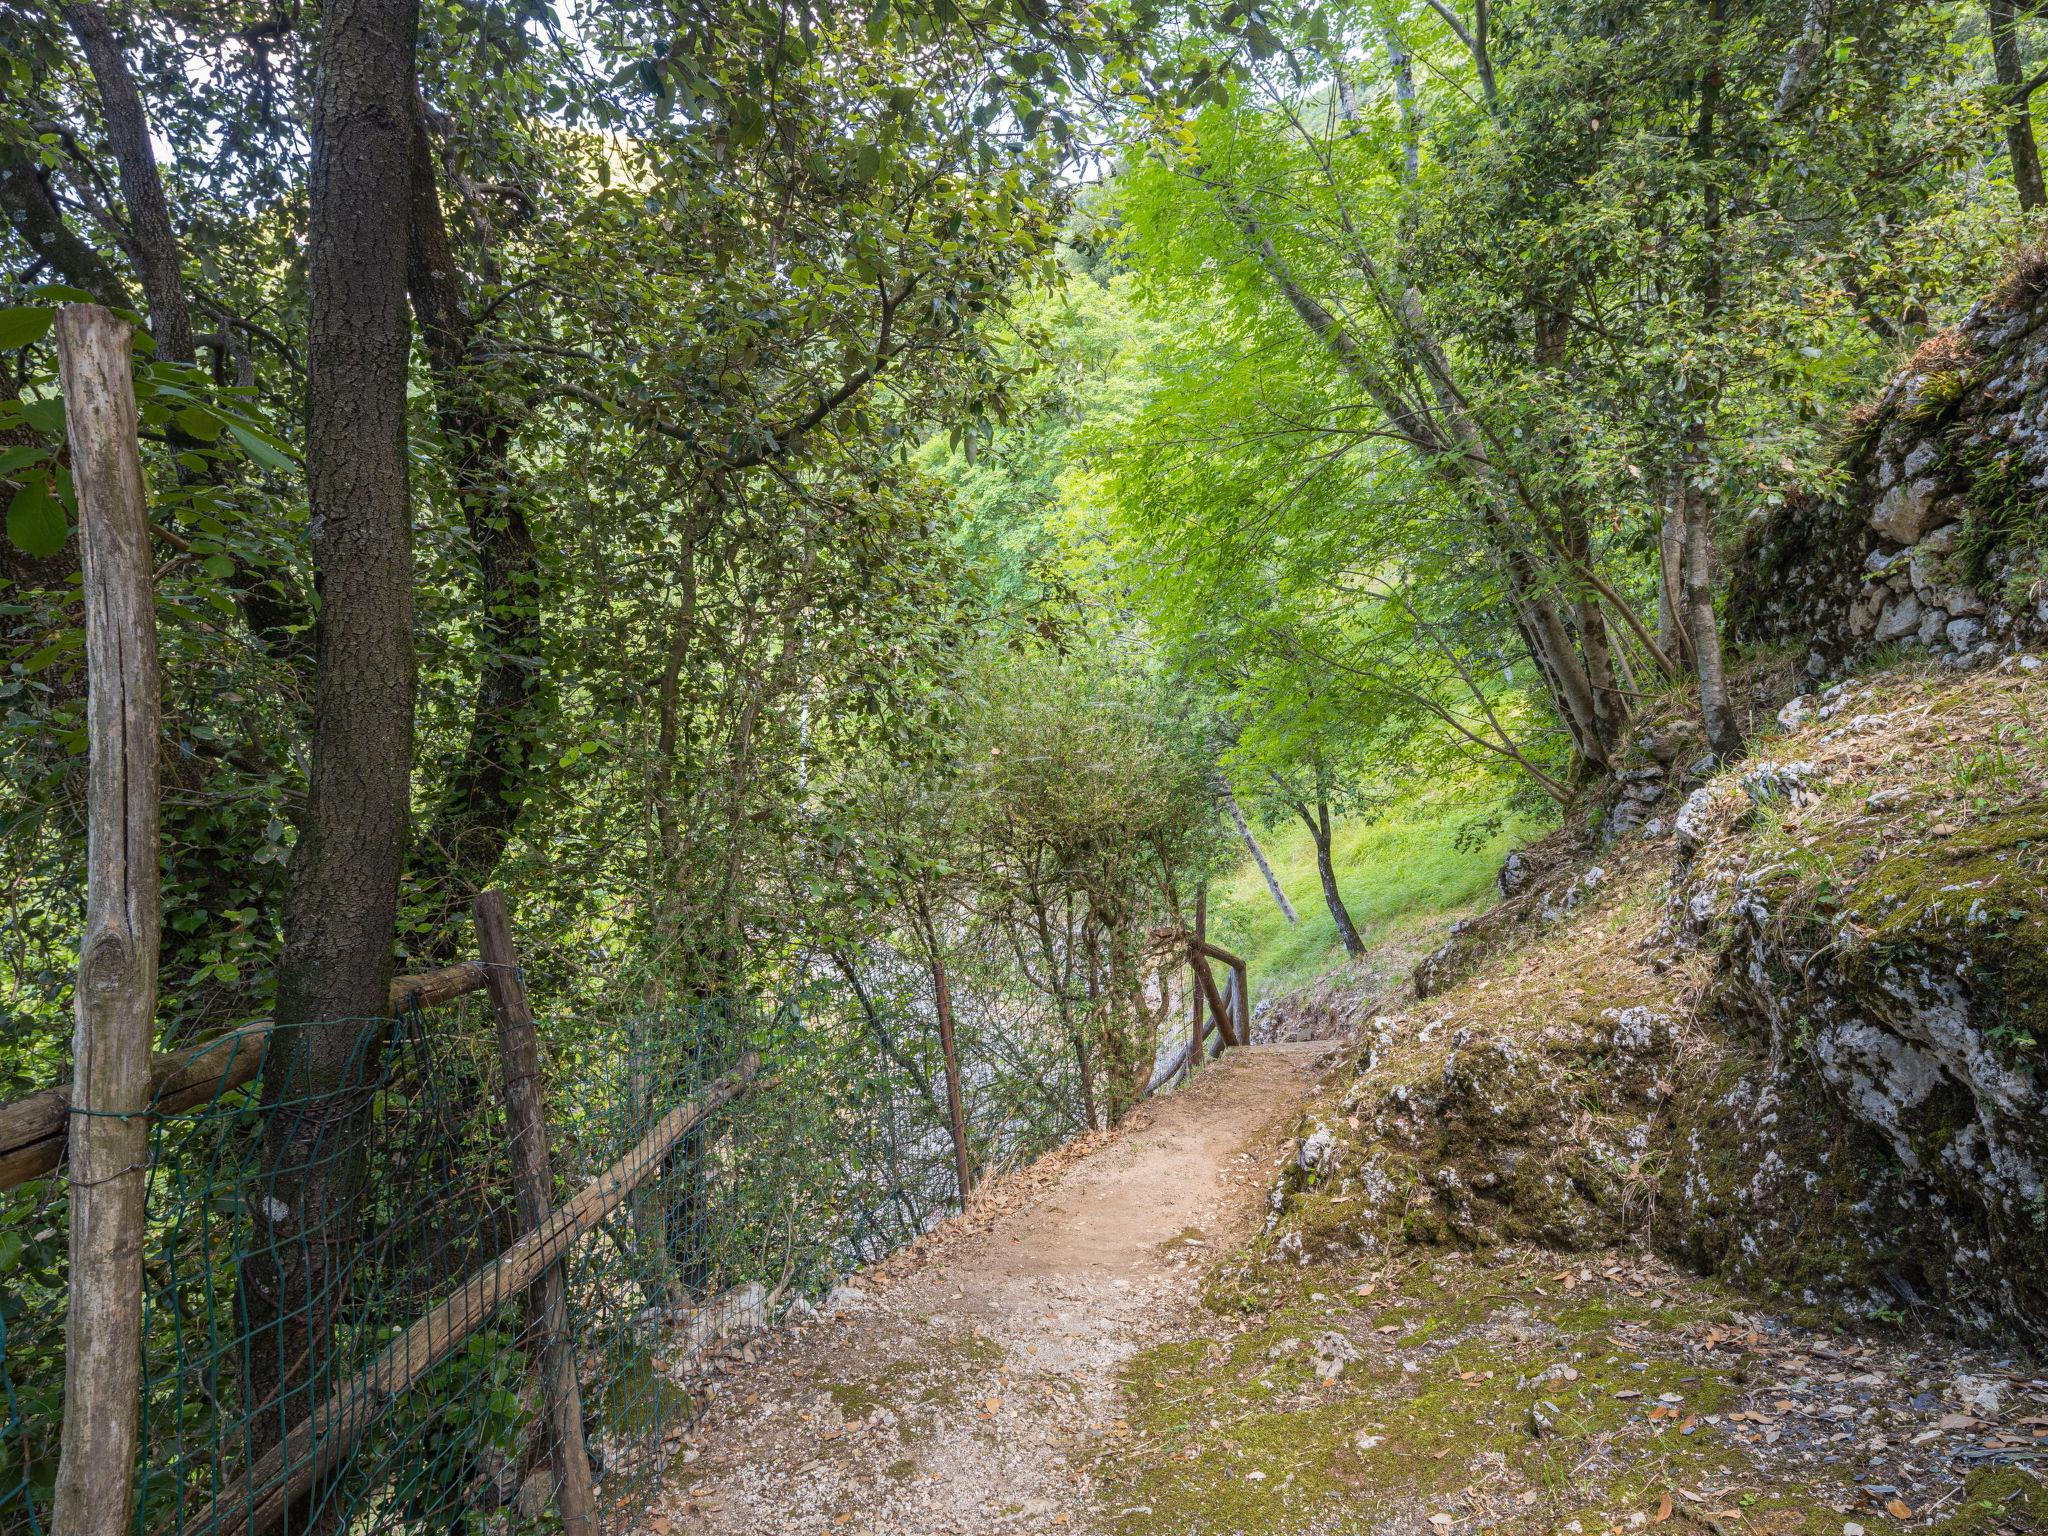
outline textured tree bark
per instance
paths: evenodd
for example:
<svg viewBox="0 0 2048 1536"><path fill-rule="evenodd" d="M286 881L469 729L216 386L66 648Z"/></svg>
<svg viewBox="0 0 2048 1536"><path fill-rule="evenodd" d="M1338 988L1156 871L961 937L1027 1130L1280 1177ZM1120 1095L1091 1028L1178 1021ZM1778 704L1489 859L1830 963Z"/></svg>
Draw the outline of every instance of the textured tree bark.
<svg viewBox="0 0 2048 1536"><path fill-rule="evenodd" d="M1713 507L1696 504L1692 480L1682 475L1677 488L1684 527L1684 574L1685 617L1698 678L1704 731L1710 751L1724 763L1741 754L1742 741L1727 689L1719 629L1713 606L1715 516ZM1725 278L1719 245L1723 223L1720 185L1710 174L1703 186L1702 225L1707 252L1697 285L1702 320L1709 329L1716 324L1725 299ZM1724 79L1718 52L1726 16L1726 0L1710 0L1716 53L1710 56L1700 81L1700 108L1694 146L1695 159L1704 167L1714 157ZM1689 431L1690 473L1704 477L1708 452L1705 426L1697 419Z"/></svg>
<svg viewBox="0 0 2048 1536"><path fill-rule="evenodd" d="M180 267L180 251L151 142L148 116L108 17L93 0L69 0L63 12L85 55L98 89L117 168L132 244L130 253L142 285L157 356L170 362L191 363L195 355L190 315Z"/></svg>
<svg viewBox="0 0 2048 1536"><path fill-rule="evenodd" d="M1576 583L1575 621L1578 633L1578 650L1584 662L1595 728L1609 757L1621 745L1629 714L1627 701L1617 686L1611 637L1599 594L1581 580ZM1595 569L1590 531L1583 507L1567 492L1560 505L1566 556L1579 573Z"/></svg>
<svg viewBox="0 0 2048 1536"><path fill-rule="evenodd" d="M1788 52L1783 66L1774 104L1775 113L1780 117L1789 116L1805 104L1813 94L1813 71L1823 52L1834 15L1835 0L1809 0L1800 35Z"/></svg>
<svg viewBox="0 0 2048 1536"><path fill-rule="evenodd" d="M1354 958L1363 954L1365 948L1341 895L1334 872L1333 851L1333 827L1328 801L1319 801L1310 824L1321 884L1327 906L1347 954Z"/></svg>
<svg viewBox="0 0 2048 1536"><path fill-rule="evenodd" d="M1688 507L1685 519L1684 591L1687 627L1692 640L1699 685L1703 724L1709 750L1722 762L1731 761L1742 752L1742 736L1728 694L1720 636L1713 604L1714 543L1713 521L1706 508Z"/></svg>
<svg viewBox="0 0 2048 1536"><path fill-rule="evenodd" d="M251 1450L266 1451L305 1410L331 1334L332 1268L346 1253L346 1224L360 1170L351 1099L331 1093L346 1079L368 1077L383 1039L400 873L406 848L415 679L412 639L413 581L404 405L409 344L405 292L417 0L329 0L323 11L311 124L306 469L319 614L309 783L288 878L277 1000L281 1069L266 1075L268 1188L242 1281L250 1323Z"/></svg>
<svg viewBox="0 0 2048 1536"><path fill-rule="evenodd" d="M130 327L96 305L65 305L55 328L80 519L88 683L89 761L87 919L75 995L73 1099L70 1105L70 1251L64 1406L53 1527L64 1536L125 1536L130 1527L139 1425L147 1107L159 943L158 676L150 546L130 365Z"/></svg>
<svg viewBox="0 0 2048 1536"><path fill-rule="evenodd" d="M540 1060L535 1023L521 975L504 897L496 890L478 893L472 904L479 956L485 968L499 1031L513 1182L520 1221L527 1234L539 1233L554 1208L554 1194L540 1086ZM540 1335L540 1371L557 1483L555 1497L565 1536L596 1536L597 1527L589 1457L585 1448L582 1408L567 1306L565 1267L559 1260L541 1273L531 1294L533 1315Z"/></svg>
<svg viewBox="0 0 2048 1536"><path fill-rule="evenodd" d="M1218 782L1226 807L1232 821L1261 874L1269 892L1288 923L1295 926L1301 920L1280 884L1263 850L1249 826L1241 807L1227 781L1219 773Z"/></svg>
<svg viewBox="0 0 2048 1536"><path fill-rule="evenodd" d="M1664 652L1682 667L1690 669L1692 659L1690 635L1684 617L1683 568L1684 564L1685 513L1681 490L1675 475L1666 490L1659 530L1659 589L1658 600L1659 640Z"/></svg>
<svg viewBox="0 0 2048 1536"><path fill-rule="evenodd" d="M1987 0L1986 7L1996 78L2001 91L2011 171L2021 207L2027 210L2040 209L2048 200L2028 97L2025 93L2014 0Z"/></svg>

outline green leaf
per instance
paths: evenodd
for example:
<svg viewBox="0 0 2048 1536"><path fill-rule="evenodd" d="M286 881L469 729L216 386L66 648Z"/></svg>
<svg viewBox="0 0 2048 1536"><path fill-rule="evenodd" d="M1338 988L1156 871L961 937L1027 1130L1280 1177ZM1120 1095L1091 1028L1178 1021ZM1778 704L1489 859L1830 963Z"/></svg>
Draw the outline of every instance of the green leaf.
<svg viewBox="0 0 2048 1536"><path fill-rule="evenodd" d="M8 475L41 461L49 456L50 449L44 446L29 445L11 448L0 453L0 475Z"/></svg>
<svg viewBox="0 0 2048 1536"><path fill-rule="evenodd" d="M211 412L199 407L191 407L178 412L175 418L179 429L188 437L203 442L213 442L220 436L225 424Z"/></svg>
<svg viewBox="0 0 2048 1536"><path fill-rule="evenodd" d="M223 554L214 554L202 562L202 569L210 576L217 580L226 580L234 574L235 564L231 558Z"/></svg>
<svg viewBox="0 0 2048 1536"><path fill-rule="evenodd" d="M250 457L264 467L276 472L289 472L293 466L293 460L282 444L236 422L230 421L224 423L228 432Z"/></svg>
<svg viewBox="0 0 2048 1536"><path fill-rule="evenodd" d="M65 429L65 410L62 396L53 396L48 398L26 403L22 407L22 418L38 432L50 436L62 436Z"/></svg>
<svg viewBox="0 0 2048 1536"><path fill-rule="evenodd" d="M54 310L41 307L12 307L0 310L0 350L14 350L28 346L40 340L49 330L54 318Z"/></svg>
<svg viewBox="0 0 2048 1536"><path fill-rule="evenodd" d="M22 485L10 502L7 517L7 534L10 541L23 552L34 557L49 557L62 549L68 534L68 526L62 509L51 493L46 478L36 477Z"/></svg>

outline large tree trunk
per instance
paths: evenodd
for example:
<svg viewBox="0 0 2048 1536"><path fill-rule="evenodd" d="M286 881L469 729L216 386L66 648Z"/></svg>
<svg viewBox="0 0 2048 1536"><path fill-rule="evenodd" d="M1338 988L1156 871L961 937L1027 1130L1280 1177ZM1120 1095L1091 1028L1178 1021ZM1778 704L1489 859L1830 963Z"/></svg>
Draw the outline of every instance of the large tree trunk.
<svg viewBox="0 0 2048 1536"><path fill-rule="evenodd" d="M1594 726L1606 754L1611 756L1623 740L1629 715L1628 702L1617 685L1611 635L1599 594L1581 580L1576 583L1575 615L1579 649L1585 666ZM1568 492L1561 505L1564 541L1568 558L1580 573L1593 571L1593 553L1590 531L1582 506Z"/></svg>
<svg viewBox="0 0 2048 1536"><path fill-rule="evenodd" d="M87 59L101 99L110 144L114 152L131 240L131 257L140 276L158 359L190 364L195 356L189 309L180 268L180 253L155 159L147 114L108 18L93 0L70 0L63 12Z"/></svg>
<svg viewBox="0 0 2048 1536"><path fill-rule="evenodd" d="M1289 925L1298 925L1299 916L1280 884L1262 848L1251 829L1241 807L1227 781L1219 775L1218 782L1227 810L1236 829L1259 870L1270 893Z"/></svg>
<svg viewBox="0 0 2048 1536"><path fill-rule="evenodd" d="M1365 947L1339 891L1333 863L1333 828L1328 801L1318 801L1315 815L1309 822L1316 852L1317 864L1324 897L1347 955L1355 958L1363 954Z"/></svg>
<svg viewBox="0 0 2048 1536"><path fill-rule="evenodd" d="M372 1070L387 1005L400 874L406 847L415 681L412 641L413 580L406 442L407 329L405 279L417 0L329 0L323 12L311 126L306 461L312 551L320 603L309 782L289 871L277 999L279 1069L266 1074L268 1183L244 1280L251 1341L249 1397L253 1451L260 1453L308 1411L333 1323L335 1268L348 1260L347 1215L361 1167L353 1108L330 1090Z"/></svg>
<svg viewBox="0 0 2048 1536"><path fill-rule="evenodd" d="M1986 5L1996 77L2000 90L2012 176L2022 209L2038 209L2048 201L2028 97L2025 93L2014 0L1988 0Z"/></svg>

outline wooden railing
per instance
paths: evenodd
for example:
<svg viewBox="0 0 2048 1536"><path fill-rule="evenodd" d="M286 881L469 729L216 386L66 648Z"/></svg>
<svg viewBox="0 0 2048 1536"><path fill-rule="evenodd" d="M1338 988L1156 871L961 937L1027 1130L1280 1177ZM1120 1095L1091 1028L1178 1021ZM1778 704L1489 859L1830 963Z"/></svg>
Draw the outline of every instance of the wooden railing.
<svg viewBox="0 0 2048 1536"><path fill-rule="evenodd" d="M253 1080L260 1072L275 1024L260 1020L179 1055L157 1054L151 1060L149 1115L154 1120L206 1103ZM0 1105L0 1191L55 1171L65 1158L73 1086L67 1082ZM475 962L465 962L431 972L395 977L389 990L391 1008L436 1005L487 987L487 968Z"/></svg>

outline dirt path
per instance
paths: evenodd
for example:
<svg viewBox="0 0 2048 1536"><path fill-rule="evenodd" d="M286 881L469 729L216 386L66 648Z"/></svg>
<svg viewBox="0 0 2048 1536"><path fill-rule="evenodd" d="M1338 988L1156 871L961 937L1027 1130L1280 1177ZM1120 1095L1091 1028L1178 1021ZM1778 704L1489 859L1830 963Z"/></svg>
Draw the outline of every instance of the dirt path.
<svg viewBox="0 0 2048 1536"><path fill-rule="evenodd" d="M1130 1431L1114 1417L1117 1367L1187 1314L1201 1269L1256 1228L1276 1154L1331 1048L1303 1043L1232 1051L1185 1090L1135 1112L1117 1132L1056 1165L997 1186L979 1212L872 1279L834 1315L774 1341L707 1423L689 1463L649 1527L708 1532L885 1532L893 1536L1092 1530L1094 1493L1086 1467L1106 1442Z"/></svg>

